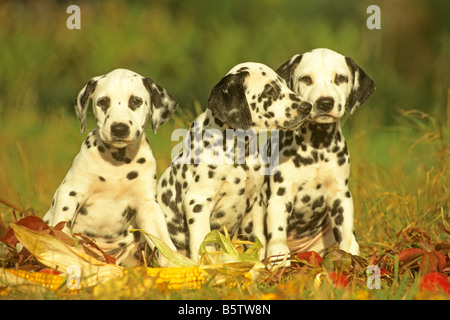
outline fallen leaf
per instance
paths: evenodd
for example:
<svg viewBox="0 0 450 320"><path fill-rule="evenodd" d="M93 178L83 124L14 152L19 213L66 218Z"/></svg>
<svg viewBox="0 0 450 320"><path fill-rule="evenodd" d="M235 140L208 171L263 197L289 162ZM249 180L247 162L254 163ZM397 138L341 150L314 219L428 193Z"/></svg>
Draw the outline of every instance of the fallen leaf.
<svg viewBox="0 0 450 320"><path fill-rule="evenodd" d="M322 258L317 252L313 251L308 251L310 252L302 252L296 253L296 257L300 262L304 261L308 263L310 265L316 267L320 267L320 266L322 262Z"/></svg>
<svg viewBox="0 0 450 320"><path fill-rule="evenodd" d="M342 289L346 287L349 283L348 279L341 273L336 271L333 271L328 274L328 277L332 284L336 287Z"/></svg>
<svg viewBox="0 0 450 320"><path fill-rule="evenodd" d="M438 262L437 258L433 253L427 252L422 255L422 258L420 264L419 272L423 273L421 274L426 274L437 271L438 267Z"/></svg>
<svg viewBox="0 0 450 320"><path fill-rule="evenodd" d="M399 266L402 268L408 268L412 265L416 263L425 253L427 253L425 250L416 248L409 248L403 250L398 253L397 257L399 262Z"/></svg>
<svg viewBox="0 0 450 320"><path fill-rule="evenodd" d="M24 218L15 223L16 225L23 226L31 230L36 231L41 231L45 230L49 228L45 222L41 219L35 216L28 216ZM19 243L19 240L15 237L13 229L10 227L6 233L6 234L0 241L5 242L7 245L14 246L18 243Z"/></svg>
<svg viewBox="0 0 450 320"><path fill-rule="evenodd" d="M447 294L450 295L450 282L448 278L442 274L437 272L433 272L425 275L421 278L420 285L420 289L423 291L430 291L436 293L442 291Z"/></svg>

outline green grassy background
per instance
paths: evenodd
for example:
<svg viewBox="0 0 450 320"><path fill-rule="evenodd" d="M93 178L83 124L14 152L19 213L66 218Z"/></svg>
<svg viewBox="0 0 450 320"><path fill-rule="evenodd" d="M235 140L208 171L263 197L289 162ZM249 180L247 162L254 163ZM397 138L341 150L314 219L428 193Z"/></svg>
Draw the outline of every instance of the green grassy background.
<svg viewBox="0 0 450 320"><path fill-rule="evenodd" d="M66 26L68 1L35 1L1 1L0 6L0 196L22 208L33 208L38 215L44 215L50 204L52 195L64 177L85 136L79 134L79 124L73 111L73 101L77 93L91 77L106 73L115 68L128 68L153 79L176 97L180 105L173 119L164 125L156 135L147 130L160 173L168 166L173 142L169 141L172 131L189 123L205 104L211 89L235 64L247 61L262 62L275 69L293 55L319 47L327 47L352 57L376 82L377 90L371 99L342 124L352 157L351 189L355 200L355 219L356 231L363 250L395 241L396 233L409 225L418 225L437 239L445 240L441 225L449 229L450 187L449 175L450 137L449 67L450 49L449 2L444 0L383 1L378 3L381 10L381 30L369 30L366 26L367 8L373 1L318 1L274 0L218 1L197 0L189 1L76 1L81 9L81 30L68 30ZM12 220L9 208L0 204L0 214L5 221ZM89 129L95 127L90 113Z"/></svg>

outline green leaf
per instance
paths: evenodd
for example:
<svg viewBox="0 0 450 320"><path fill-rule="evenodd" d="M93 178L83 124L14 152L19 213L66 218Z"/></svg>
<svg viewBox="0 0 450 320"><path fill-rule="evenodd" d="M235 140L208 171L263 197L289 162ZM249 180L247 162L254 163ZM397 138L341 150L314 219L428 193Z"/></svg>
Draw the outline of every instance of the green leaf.
<svg viewBox="0 0 450 320"><path fill-rule="evenodd" d="M222 251L229 255L233 258L239 261L239 254L229 240L221 233L217 230L213 230L206 235L200 247L199 252L200 255L205 255L203 254L208 253L208 251L206 247L208 244L218 244L220 247L221 251Z"/></svg>
<svg viewBox="0 0 450 320"><path fill-rule="evenodd" d="M257 262L263 263L259 261L258 254L260 249L263 248L263 244L261 242L257 237L255 241L241 256L242 261L247 261L259 263Z"/></svg>
<svg viewBox="0 0 450 320"><path fill-rule="evenodd" d="M144 233L149 237L159 251L169 262L171 267L190 267L197 266L197 263L185 256L173 250L169 247L161 240L155 236L152 235L141 229L132 229L131 232L138 231Z"/></svg>

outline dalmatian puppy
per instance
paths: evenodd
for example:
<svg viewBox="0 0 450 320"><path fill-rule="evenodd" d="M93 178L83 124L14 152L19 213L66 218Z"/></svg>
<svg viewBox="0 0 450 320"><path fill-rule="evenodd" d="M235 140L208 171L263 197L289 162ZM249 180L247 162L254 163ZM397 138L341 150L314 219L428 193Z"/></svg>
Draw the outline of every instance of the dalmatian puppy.
<svg viewBox="0 0 450 320"><path fill-rule="evenodd" d="M117 259L117 263L133 260L131 253L135 247L135 243L141 241L139 232L130 232L130 229L139 228L158 237L175 250L174 246L169 236L164 216L156 199L156 163L145 133L147 120L150 120L154 132L169 119L178 103L170 94L151 79L125 69L116 69L105 75L92 78L79 93L76 100L75 111L81 123L81 134L85 129L89 102L92 101L93 111L98 127L89 133L65 178L53 197L51 207L43 219L50 225L55 225L62 221L66 221L63 231L70 235L78 233L93 239L100 248ZM143 236L153 250L154 246L147 236ZM165 261L161 256L158 261L164 265Z"/></svg>
<svg viewBox="0 0 450 320"><path fill-rule="evenodd" d="M302 55L297 54L276 70L286 81L291 89L311 103L313 107L307 121L297 130L280 132L279 147L279 172L269 177L269 188L267 214L268 242L267 255L271 256L298 251L315 251L323 254L325 249L337 242L340 249L355 255L359 255L359 246L354 235L353 226L354 211L352 197L348 187L350 168L350 160L348 148L340 128L340 121L346 109L352 114L358 106L366 102L375 90L375 84L369 77L352 59L328 49L316 49Z"/></svg>
<svg viewBox="0 0 450 320"><path fill-rule="evenodd" d="M256 237L264 243L264 208L260 192L265 178L263 168L267 162L261 159L261 155L249 152L251 144L259 132L274 129L295 129L302 123L312 108L311 104L300 98L289 89L283 79L267 66L259 63L243 63L236 66L212 89L207 105L207 110L195 119L184 139L185 147L175 159L159 179L157 189L158 200L165 215L170 235L178 251L197 261L199 247L209 231L225 226L231 235L240 234L249 239ZM241 149L233 143L240 134L247 134L247 138ZM206 156L209 152L217 157L209 160ZM203 156L200 161L196 161L198 156ZM229 135L230 131L237 136Z"/></svg>

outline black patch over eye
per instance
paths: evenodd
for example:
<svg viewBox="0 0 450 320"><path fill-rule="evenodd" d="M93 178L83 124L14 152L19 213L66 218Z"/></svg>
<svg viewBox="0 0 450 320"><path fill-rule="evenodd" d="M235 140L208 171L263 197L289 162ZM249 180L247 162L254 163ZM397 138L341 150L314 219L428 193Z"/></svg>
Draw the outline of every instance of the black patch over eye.
<svg viewBox="0 0 450 320"><path fill-rule="evenodd" d="M271 82L270 84L266 84L264 90L263 94L264 96L273 97L277 96L280 92L280 88L279 87L275 82Z"/></svg>
<svg viewBox="0 0 450 320"><path fill-rule="evenodd" d="M343 83L347 83L348 81L348 77L344 75L340 74L336 74L334 82L338 85Z"/></svg>
<svg viewBox="0 0 450 320"><path fill-rule="evenodd" d="M133 111L140 107L143 102L144 101L140 98L132 95L129 99L128 106Z"/></svg>
<svg viewBox="0 0 450 320"><path fill-rule="evenodd" d="M105 112L110 106L110 98L108 97L103 97L99 99L98 99L96 104Z"/></svg>
<svg viewBox="0 0 450 320"><path fill-rule="evenodd" d="M306 75L302 76L301 76L299 80L305 84L309 86L309 84L310 86L313 82L310 76Z"/></svg>

